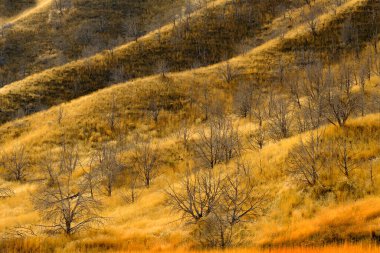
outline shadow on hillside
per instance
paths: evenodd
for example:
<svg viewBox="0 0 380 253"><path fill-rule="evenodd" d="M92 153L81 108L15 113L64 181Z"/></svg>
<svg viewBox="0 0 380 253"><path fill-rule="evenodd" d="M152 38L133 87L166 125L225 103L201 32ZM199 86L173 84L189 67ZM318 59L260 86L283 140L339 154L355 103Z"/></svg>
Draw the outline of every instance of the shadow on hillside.
<svg viewBox="0 0 380 253"><path fill-rule="evenodd" d="M26 9L31 7L35 5L36 4L36 0L20 0L16 1L10 0L1 0L0 3L0 17L10 17L18 14Z"/></svg>

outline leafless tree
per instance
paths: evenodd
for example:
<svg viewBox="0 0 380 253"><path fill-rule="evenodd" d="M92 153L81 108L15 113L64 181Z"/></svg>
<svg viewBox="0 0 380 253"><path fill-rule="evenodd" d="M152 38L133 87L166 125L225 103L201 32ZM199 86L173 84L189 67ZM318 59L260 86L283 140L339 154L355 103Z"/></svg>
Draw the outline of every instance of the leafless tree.
<svg viewBox="0 0 380 253"><path fill-rule="evenodd" d="M302 91L302 85L300 79L299 74L294 72L295 71L289 71L289 73L286 77L286 83L288 86L291 96L292 99L298 108L301 109L302 107L301 101Z"/></svg>
<svg viewBox="0 0 380 253"><path fill-rule="evenodd" d="M217 221L219 233L219 247L224 248L231 245L236 231L235 230L240 223L251 222L256 221L261 216L265 214L269 199L266 193L260 193L256 188L251 173L251 168L246 164L237 162L233 171L224 179L224 183L221 194L221 199L217 208L214 212Z"/></svg>
<svg viewBox="0 0 380 253"><path fill-rule="evenodd" d="M308 122L309 129L315 129L319 127L323 122L324 117L327 105L326 104L327 97L328 93L328 89L331 84L332 75L330 71L325 72L322 63L318 62L313 64L306 66L305 73L305 78L303 84L304 93L306 96L306 104L303 109L306 116L304 120Z"/></svg>
<svg viewBox="0 0 380 253"><path fill-rule="evenodd" d="M102 183L106 191L108 196L111 196L112 194L115 182L116 182L117 176L123 168L122 162L121 164L118 159L119 151L116 146L111 143L106 143L102 145L101 151L100 149L97 154L98 164L102 177Z"/></svg>
<svg viewBox="0 0 380 253"><path fill-rule="evenodd" d="M183 121L177 133L177 137L179 138L186 150L189 150L189 146L190 146L189 142L191 137L193 133L192 129L190 127L187 122L188 121Z"/></svg>
<svg viewBox="0 0 380 253"><path fill-rule="evenodd" d="M102 181L102 177L100 167L99 167L97 162L98 156L97 154L93 154L90 158L90 160L88 164L87 169L83 169L82 182L81 180L82 186L82 187L88 189L90 195L94 200L95 196L95 192L100 189Z"/></svg>
<svg viewBox="0 0 380 253"><path fill-rule="evenodd" d="M194 151L201 165L209 168L213 168L217 164L221 162L227 162L233 157L240 153L240 143L239 136L237 130L229 119L221 118L215 118L207 122L205 127L199 130L198 134L199 140L195 143L194 147Z"/></svg>
<svg viewBox="0 0 380 253"><path fill-rule="evenodd" d="M64 115L64 110L62 106L61 105L58 109L57 116L57 121L58 125L61 125Z"/></svg>
<svg viewBox="0 0 380 253"><path fill-rule="evenodd" d="M149 101L148 110L155 123L159 122L158 121L159 114L160 112L160 108L157 101L156 102L156 98L153 98Z"/></svg>
<svg viewBox="0 0 380 253"><path fill-rule="evenodd" d="M267 137L266 134L266 130L263 126L259 126L256 130L251 133L248 139L249 145L251 147L254 149L259 149L259 150L263 149L264 146L266 142Z"/></svg>
<svg viewBox="0 0 380 253"><path fill-rule="evenodd" d="M329 100L330 116L328 119L331 123L335 125L335 122L337 122L339 126L344 126L346 122L349 117L354 111L355 110L357 105L357 101L356 98L347 97L343 96L340 94L333 94L333 96L331 96Z"/></svg>
<svg viewBox="0 0 380 253"><path fill-rule="evenodd" d="M322 169L323 169L325 162L323 155L323 151L322 132L315 131L311 133L310 138L306 141L301 139L298 145L289 153L288 160L289 169L288 170L291 176L297 181L303 184L311 187L321 183L319 177Z"/></svg>
<svg viewBox="0 0 380 253"><path fill-rule="evenodd" d="M315 8L310 8L307 13L304 13L303 15L305 20L308 28L311 33L314 40L315 41L318 35L317 26L318 28L318 10Z"/></svg>
<svg viewBox="0 0 380 253"><path fill-rule="evenodd" d="M235 67L231 65L229 61L225 62L219 71L222 78L226 83L230 83L238 76L239 72Z"/></svg>
<svg viewBox="0 0 380 253"><path fill-rule="evenodd" d="M38 165L41 170L47 178L47 185L54 185L55 183L55 171L54 173L55 167L57 162L52 151L53 150L48 150L40 159L38 163Z"/></svg>
<svg viewBox="0 0 380 253"><path fill-rule="evenodd" d="M136 168L129 168L126 184L127 188L127 192L124 196L124 200L128 203L134 203L137 199L139 197L138 190L139 173L134 169Z"/></svg>
<svg viewBox="0 0 380 253"><path fill-rule="evenodd" d="M341 65L340 76L338 82L340 86L330 90L328 101L329 107L329 113L327 114L327 118L329 122L335 125L336 121L340 127L344 126L346 122L350 115L354 113L358 106L358 99L357 95L353 93L352 89L352 85L353 85L351 68L347 66Z"/></svg>
<svg viewBox="0 0 380 253"><path fill-rule="evenodd" d="M246 82L240 82L238 86L236 92L234 96L234 101L235 109L239 116L246 118L246 117L251 116L252 109L253 103L253 86L250 84Z"/></svg>
<svg viewBox="0 0 380 253"><path fill-rule="evenodd" d="M374 55L372 65L372 70L375 75L380 76L380 53L378 53Z"/></svg>
<svg viewBox="0 0 380 253"><path fill-rule="evenodd" d="M159 156L158 147L153 147L152 143L151 143L140 138L136 138L135 145L132 157L132 163L140 176L144 181L146 187L149 188L152 180L158 173L159 160Z"/></svg>
<svg viewBox="0 0 380 253"><path fill-rule="evenodd" d="M361 116L363 116L365 115L366 105L366 81L368 70L368 66L365 64L363 64L360 69L359 76L359 82L358 80L360 87L360 102Z"/></svg>
<svg viewBox="0 0 380 253"><path fill-rule="evenodd" d="M58 233L62 232L68 235L70 235L85 229L102 223L102 219L98 213L100 207L100 203L91 198L87 188L82 187L79 181L74 178L73 174L79 166L79 159L77 146L63 144L57 161L50 176L54 177L54 184L44 186L37 192L33 196L34 205L35 209L39 211L45 224L40 226L52 233Z"/></svg>
<svg viewBox="0 0 380 253"><path fill-rule="evenodd" d="M118 108L117 108L115 95L112 96L110 107L111 105L110 111L111 112L107 113L106 117L108 125L111 130L111 131L115 131L118 121L119 116L118 112Z"/></svg>
<svg viewBox="0 0 380 253"><path fill-rule="evenodd" d="M196 172L192 175L188 172L186 176L177 187L172 186L166 191L169 198L169 203L174 210L182 214L185 219L196 224L198 228L194 234L200 242L209 246L215 246L224 248L232 244L232 240L235 233L235 228L240 224L257 220L257 218L265 213L265 208L268 203L268 198L266 194L260 193L255 187L249 166L238 163L235 169L224 178L212 171Z"/></svg>
<svg viewBox="0 0 380 253"><path fill-rule="evenodd" d="M338 169L346 178L348 180L349 180L351 176L351 172L356 169L359 165L358 161L355 161L353 158L354 151L353 144L350 140L349 142L348 136L345 135L339 138L338 138L335 144L335 157Z"/></svg>
<svg viewBox="0 0 380 253"><path fill-rule="evenodd" d="M290 106L288 100L285 98L278 98L275 103L274 102L272 106L273 106L272 110L273 112L272 116L269 120L269 129L273 139L280 139L289 137L291 133L292 116Z"/></svg>
<svg viewBox="0 0 380 253"><path fill-rule="evenodd" d="M210 214L216 207L220 196L222 185L222 180L220 176L211 171L202 172L200 171L196 172L192 175L190 171L188 171L185 177L180 182L179 186L170 185L166 191L169 198L169 205L176 211L180 212L184 218L190 221L196 222Z"/></svg>
<svg viewBox="0 0 380 253"><path fill-rule="evenodd" d="M264 96L263 92L261 88L258 88L254 93L253 97L254 103L252 111L254 118L254 120L256 120L260 128L261 127L263 126L263 123L266 118L266 114L265 105Z"/></svg>
<svg viewBox="0 0 380 253"><path fill-rule="evenodd" d="M11 151L7 153L3 153L1 159L1 164L4 168L6 172L8 177L12 180L20 181L24 181L26 178L31 167L31 161L28 154L26 149L25 146L21 145L19 146L15 146Z"/></svg>
<svg viewBox="0 0 380 253"><path fill-rule="evenodd" d="M201 91L201 95L199 99L199 104L204 115L204 119L207 121L210 115L210 103L212 96L210 89L207 84L206 84L202 86Z"/></svg>
<svg viewBox="0 0 380 253"><path fill-rule="evenodd" d="M161 78L166 78L166 73L168 72L169 68L167 62L165 60L161 60L157 63L156 67L156 71L155 72L161 75Z"/></svg>

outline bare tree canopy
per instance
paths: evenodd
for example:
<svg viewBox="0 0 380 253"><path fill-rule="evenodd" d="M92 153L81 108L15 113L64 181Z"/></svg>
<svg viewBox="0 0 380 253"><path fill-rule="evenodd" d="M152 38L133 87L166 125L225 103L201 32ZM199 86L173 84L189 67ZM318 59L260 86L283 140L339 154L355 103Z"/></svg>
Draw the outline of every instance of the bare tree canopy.
<svg viewBox="0 0 380 253"><path fill-rule="evenodd" d="M210 170L195 172L192 176L189 171L186 176L181 182L179 186L174 186L170 185L166 191L168 197L169 205L176 211L182 214L185 219L193 222L199 227L195 232L199 241L209 246L216 246L224 248L232 244L236 226L245 222L252 222L256 220L265 213L269 198L266 193L261 192L257 189L252 176L250 167L246 164L236 163L235 167L228 175L223 178L215 172Z"/></svg>
<svg viewBox="0 0 380 253"><path fill-rule="evenodd" d="M98 213L101 207L100 203L91 197L88 187L83 187L79 180L75 178L73 174L79 166L79 156L77 147L65 144L63 144L56 163L51 167L52 171L49 172L49 176L53 178L53 184L44 186L37 192L33 195L34 207L41 213L44 224L40 226L46 228L49 233L64 233L70 235L93 226L101 225L103 220Z"/></svg>
<svg viewBox="0 0 380 253"><path fill-rule="evenodd" d="M105 143L97 153L97 161L101 175L102 179L102 183L106 191L108 196L112 195L114 185L116 181L117 177L123 168L123 164L118 160L119 151L117 147L111 143Z"/></svg>
<svg viewBox="0 0 380 253"><path fill-rule="evenodd" d="M17 146L13 148L13 150L7 153L3 153L1 159L1 164L4 168L6 170L7 176L8 177L12 180L20 181L24 181L26 178L31 167L31 162L26 150L27 149L23 146Z"/></svg>
<svg viewBox="0 0 380 253"><path fill-rule="evenodd" d="M208 215L215 209L220 197L222 184L221 176L211 171L202 172L198 171L193 176L189 170L185 177L180 183L179 187L177 187L170 185L166 191L166 192L169 197L169 203L175 211L181 212L184 218L195 221L195 222Z"/></svg>
<svg viewBox="0 0 380 253"><path fill-rule="evenodd" d="M159 160L159 154L157 148L153 146L150 142L136 138L135 145L132 158L132 162L134 165L140 176L144 181L146 187L149 188L151 183L152 179L157 176L158 172Z"/></svg>
<svg viewBox="0 0 380 253"><path fill-rule="evenodd" d="M198 133L199 141L195 142L194 149L195 154L198 159L200 164L205 167L212 168L217 164L223 162L227 162L240 153L241 145L239 138L238 131L230 119L224 118L215 118L208 121L205 127L201 129Z"/></svg>
<svg viewBox="0 0 380 253"><path fill-rule="evenodd" d="M321 183L319 177L321 172L324 168L325 158L324 160L323 151L322 132L312 132L309 139L305 141L301 139L296 147L289 153L288 162L289 168L288 170L291 176L297 181L308 186L314 186Z"/></svg>

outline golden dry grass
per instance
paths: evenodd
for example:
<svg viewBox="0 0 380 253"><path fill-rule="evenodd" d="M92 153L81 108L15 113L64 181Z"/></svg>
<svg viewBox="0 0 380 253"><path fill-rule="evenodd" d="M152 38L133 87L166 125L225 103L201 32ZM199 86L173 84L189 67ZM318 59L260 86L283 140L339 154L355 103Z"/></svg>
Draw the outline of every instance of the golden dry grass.
<svg viewBox="0 0 380 253"><path fill-rule="evenodd" d="M147 249L151 252L200 252L188 249L197 244L189 236L192 227L182 225L179 214L174 213L165 203L166 197L163 191L169 182L174 183L182 176L186 166L185 162L188 157L179 143L178 137L173 134L178 124L184 116L193 117L185 100L189 87L201 88L206 82L213 81L213 88L223 94L225 101L230 100L232 87L222 82L218 73L224 62L212 66L168 75L164 81L160 76L150 76L110 87L39 113L0 125L0 149L6 151L17 145L26 145L33 154L41 154L58 143L64 134L70 141L79 141L85 148L81 158L85 160L91 145L114 138L113 133L107 125L106 115L110 113L113 99L117 105L117 111L121 113L129 135L138 132L151 135L153 142L160 143L161 152L165 155L166 163L160 169L162 173L154 180L153 186L149 189L139 188L140 197L135 204L128 204L123 199L126 190L121 187L117 189L112 197L101 199L104 205L103 215L109 218L105 226L96 231L88 231L70 238L62 237L33 237L25 240L5 241L3 250L10 252L15 251L50 252L54 248L59 252L141 252ZM298 142L300 138L307 138L310 133L304 133L281 141L268 143L262 151L251 150L243 152L243 158L254 165L254 174L261 189L268 190L273 200L270 212L256 223L248 225L249 236L245 240L245 245L298 245L313 244L317 245L354 240L371 240L371 233L380 229L380 198L373 195L378 193L379 188L360 201L342 197L340 203L330 199L317 200L308 193L299 190L286 173L286 159L288 154ZM21 184L6 182L1 182L15 191L16 195L0 202L0 234L19 225L39 224L38 214L34 212L29 198L36 190L38 183ZM374 157L373 169L376 173L375 179L376 185L380 182L379 144L380 138L380 114L376 113L348 121L347 126L350 136L358 147L356 159ZM231 59L230 63L244 74L259 73L262 64L275 63L276 56L283 54L280 49L284 39L277 37L241 56ZM307 253L322 252L380 252L379 248L371 245L355 245L346 244L337 246L266 249L238 249L223 251L237 253L244 252L273 253L303 252ZM47 88L29 84L46 79L56 79L53 69L8 86L0 90L1 95L16 92L36 93ZM162 111L157 125L144 115L149 99L160 93L160 102L178 106L177 110L166 109ZM256 125L248 121L232 118L244 138ZM338 15L349 13L365 2L352 0L338 10ZM308 34L301 24L284 36L287 40ZM332 139L342 134L341 130L328 125L325 130L326 139ZM379 79L375 78L368 85L368 94L377 94ZM216 170L226 173L235 160L229 164L217 166ZM58 112L62 107L64 115L61 124L57 123ZM356 175L364 181L367 174L364 168ZM84 62L78 61L61 68L74 68ZM129 44L114 50L118 53L129 48ZM281 19L274 21L271 30L275 31ZM335 15L327 14L321 20L335 19ZM203 124L194 124L193 129L203 128ZM93 60L102 59L103 55L97 55ZM285 54L289 61L294 55ZM143 40L148 40L152 34L148 34ZM191 120L201 122L200 118ZM206 251L216 253L221 251Z"/></svg>
<svg viewBox="0 0 380 253"><path fill-rule="evenodd" d="M30 76L23 80L8 85L0 90L2 98L4 110L3 116L8 119L21 107L28 101L33 104L36 97L40 97L45 105L51 106L77 96L72 93L73 87L73 76L81 75L93 67L96 76L91 78L91 84L84 81L83 86L91 91L104 87L105 83L104 77L99 77L100 73L104 76L107 72L107 66L106 62L110 60L108 53L102 53L91 58L74 62ZM264 43L245 54L231 59L230 64L239 71L241 77L249 78L254 74L270 80L275 74L280 58L285 63L293 60L293 52L283 52L283 46L298 39L311 36L302 21L302 8L295 11L291 21L281 18L274 20L259 37ZM117 62L127 64L132 61L136 65L128 67L128 72L136 72L137 77L152 72L152 66L160 60L159 55L149 51L160 51L156 39L158 32L164 41L169 41L172 36L173 24L169 24L140 38L138 42L132 42L114 49L113 54ZM350 1L337 9L336 14L329 13L321 16L319 23L325 27L349 13L354 13L362 6L366 6L367 1ZM189 71L205 82L213 79L217 87L222 81L219 76L219 69L226 63L221 63L194 71ZM206 11L222 8L224 1L217 1L205 9L192 13L192 23L197 24L202 21L202 16ZM328 6L330 2L326 0L319 0L317 4ZM287 25L293 27L285 35L281 36ZM144 45L143 49L140 56L140 45ZM136 63L143 59L145 63ZM145 54L151 54L147 59ZM189 75L185 72L179 75Z"/></svg>

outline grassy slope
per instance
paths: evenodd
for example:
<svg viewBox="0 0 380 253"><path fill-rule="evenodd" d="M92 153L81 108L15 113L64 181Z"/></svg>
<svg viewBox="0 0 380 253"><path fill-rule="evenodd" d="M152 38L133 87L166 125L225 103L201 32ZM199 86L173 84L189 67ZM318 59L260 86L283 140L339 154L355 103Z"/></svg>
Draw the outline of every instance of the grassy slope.
<svg viewBox="0 0 380 253"><path fill-rule="evenodd" d="M133 39L133 31L125 24L134 24L140 36L171 21L176 14L181 13L184 0L171 1L165 0L156 1L146 0L136 2L128 0L112 2L79 0L72 2L71 7L63 10L63 15L53 8L54 2L49 0L39 1L38 5L2 22L7 25L0 39L0 53L2 57L2 62L0 76L0 84L3 85L26 77L31 74L87 56L93 55L102 50L125 43Z"/></svg>
<svg viewBox="0 0 380 253"><path fill-rule="evenodd" d="M20 15L20 13L25 12L27 9L34 8L36 4L40 1L30 0L22 0L20 1L2 1L0 4L0 18L11 18L11 17L16 15ZM5 3L8 2L8 4Z"/></svg>
<svg viewBox="0 0 380 253"><path fill-rule="evenodd" d="M89 93L112 83L116 83L126 79L144 76L157 72L157 63L163 60L168 63L168 70L181 70L189 68L196 64L206 65L220 61L225 53L232 55L236 44L243 38L257 33L262 34L264 43L271 36L261 32L260 27L250 27L244 22L238 22L234 18L231 7L229 2L222 27L218 26L219 15L224 11L225 1L216 1L214 4L195 14L190 19L190 31L186 31L186 22L176 23L175 27L171 24L159 29L160 38L158 42L157 35L158 31L153 32L134 42L88 59L77 61L33 75L21 81L10 84L0 90L0 98L3 110L0 121L4 122L12 118L19 109L23 110L27 114ZM205 50L200 58L198 49ZM119 74L115 78L115 71ZM176 37L179 42L175 42Z"/></svg>
<svg viewBox="0 0 380 253"><path fill-rule="evenodd" d="M340 240L369 240L371 236L370 232L380 229L378 222L380 215L380 200L376 195L377 189L374 196L366 198L357 202L349 199L341 204L331 201L315 200L292 185L284 171L284 165L287 154L299 140L300 135L274 143L270 143L261 151L260 155L255 151L248 151L243 154L245 160L257 165L259 157L263 160L263 172L254 166L255 177L261 189L269 190L273 198L273 203L267 216L250 226L251 233L246 239L245 244L264 245L281 245L318 244ZM176 247L189 247L194 243L187 238L192 226L183 226L179 220L180 216L172 212L169 207L165 205L165 196L162 190L168 183L180 178L186 166L181 153L182 148L176 137L153 140L159 144L163 154L172 154L165 158L167 162L161 169L162 174L157 177L149 190L139 188L139 198L135 204L126 204L122 197L125 193L123 188L116 189L112 197L102 199L105 207L103 215L111 218L105 227L96 232L73 237L68 245L62 240L55 238L38 243L32 238L31 244L48 246L50 244L64 248L68 252L72 250L107 249L111 250L172 249ZM377 160L372 165L376 176L380 171L379 155L380 151L377 144L380 139L380 113L348 121L347 127L356 145L362 145L360 156L374 155ZM0 231L5 231L6 227L10 227L20 224L36 224L36 213L32 211L32 207L27 199L22 206L18 204L28 191L32 193L36 187L32 184L19 185L12 183L8 183L16 192L16 196L2 202L0 208L7 211L2 213L0 217ZM340 132L334 127L329 125L326 129L326 138L333 138ZM242 136L247 134L246 130L253 126L249 122L239 121ZM215 169L225 172L229 166L220 165ZM380 181L378 175L374 180L376 186ZM366 176L365 171L358 171L359 175ZM12 218L8 217L12 212ZM309 134L305 133L303 138Z"/></svg>
<svg viewBox="0 0 380 253"><path fill-rule="evenodd" d="M139 79L105 89L90 95L80 98L62 106L65 113L62 125L56 124L59 107L18 120L6 124L0 127L2 142L10 146L14 143L22 141L31 146L35 146L44 143L50 143L63 133L74 138L78 138L78 129L80 140L90 140L97 142L112 135L109 130L105 117L110 111L112 106L111 102L113 98L117 106L116 108L120 117L124 119L129 129L144 129L136 125L147 125L145 129L150 129L148 121L138 122L146 113L150 99L154 97L156 92L161 93L158 103L168 112L162 115L162 122L172 119L174 125L182 117L178 110L186 112L189 98L188 93L193 89L197 89L212 80L211 85L226 93L226 97L230 96L231 89L230 85L226 85L220 77L220 68L224 65L222 63L205 68L172 74L167 81L162 81L159 76L155 76ZM299 36L308 32L303 25L295 28L285 35L285 39L275 38L243 55L230 60L231 65L240 70L241 78L246 78L258 72L271 71L273 76L279 57L293 59L292 53L284 54L278 50L289 39ZM48 90L33 86L27 86L23 83L19 83L7 86L0 90L0 94L12 94L18 90L22 92L26 89L30 95L45 92L53 92L52 86ZM342 7L339 16L351 11L350 5L357 2L353 1ZM29 83L41 81L38 76L29 78ZM85 132L91 132L93 136L85 136ZM61 79L56 79L55 82L59 83ZM332 17L326 15L325 19ZM273 69L268 69L269 64Z"/></svg>
<svg viewBox="0 0 380 253"><path fill-rule="evenodd" d="M157 72L157 63L163 60L170 64L166 67L170 70L178 70L191 67L199 57L194 52L197 48L193 40L198 40L201 46L203 42L210 46L211 62L221 60L221 52L226 51L232 53L231 42L241 37L245 33L232 36L231 31L241 30L242 27L227 26L220 34L217 29L210 35L196 32L214 27L212 14L214 10L216 14L224 5L224 1L217 1L214 5L196 14L190 19L191 27L195 27L179 45L184 48L173 50L172 40L175 32L186 27L185 23L178 24L175 30L171 24L160 29L160 43L157 39L157 31L151 33L142 38L137 42L132 42L111 51L105 52L89 59L82 60L36 74L0 89L0 97L2 105L1 123L9 120L20 112L28 114L74 98L83 95L124 79L148 75ZM250 53L236 58L231 61L237 68L241 69L241 74L248 78L253 74L258 75L267 81L271 80L281 58L285 62L292 60L294 51L289 51L289 45L299 38L308 38L309 34L307 26L298 26L297 19L294 24L279 18L273 21L273 26L263 28L257 35L265 44L257 47ZM367 15L368 6L380 7L371 1L358 2L364 7L352 10L348 7L357 1L351 1L340 9L347 8L348 11L338 12L332 21L322 19L319 23L321 27L317 41L325 41L324 38L328 31L323 27L336 26L335 22L352 17L359 17ZM282 22L296 26L283 37L279 36L284 30L284 24L278 25ZM214 43L208 43L211 37L216 41L224 41L215 52ZM298 22L300 22L302 15L300 10L291 15L299 16ZM360 37L360 42L365 42L371 38ZM217 68L213 67L206 71L210 73ZM207 24L205 20L210 20L211 26ZM227 17L226 24L230 24ZM115 78L115 69L118 74ZM332 15L327 14L327 19ZM310 44L315 42L305 41ZM327 1L320 1L321 4ZM274 39L270 39L277 35Z"/></svg>
<svg viewBox="0 0 380 253"><path fill-rule="evenodd" d="M93 131L92 141L97 142L112 135L107 127L103 116L110 112L112 96L117 101L118 109L132 126L143 131L149 131L156 129L149 122L144 124L133 117L143 113L147 107L143 102L160 92L163 101L181 110L186 88L193 85L203 85L206 80L219 80L218 73L221 64L210 67L169 75L169 79L164 82L157 76L140 79L105 89L63 105L65 115L61 127L56 122L58 107L1 126L2 148L7 149L17 143L26 144L36 152L44 148L41 144L54 144L63 132L74 139L81 139L82 131L88 128ZM348 222L348 233L342 233L343 239L351 238L353 232L357 239L363 235L368 236L369 229L376 229L379 210L379 200L376 196L357 203L349 202L342 207L328 203L323 207L316 207L309 198L294 194L294 189L289 189L287 178L283 171L284 162L287 152L297 143L299 136L277 142L265 147L261 155L267 169L265 174L257 177L278 197L269 216L253 226L251 231L261 231L252 236L252 241L259 244L282 243L297 243L301 240L313 240L317 234L322 234L332 227L338 231L345 231ZM178 174L166 173L155 180L152 189L143 192L137 203L133 205L124 205L121 199L121 190L117 190L115 196L105 200L105 215L113 217L111 225L99 233L89 234L88 239L76 238L65 248L69 251L77 247L84 249L108 247L112 249L130 248L132 243L138 248L150 247L155 248L166 247L171 248L174 244L191 243L183 240L186 236L187 230L182 228L178 222L172 222L177 219L164 204L164 197L161 189L166 186L168 178L175 180ZM377 158L379 154L377 138L367 141L369 135L374 133L378 136L380 129L380 114L374 114L348 122L357 141L365 149ZM284 41L283 39L275 39L244 55L231 60L231 64L241 69L242 73L251 73L260 70L259 57L267 59L268 55L274 57L279 54L278 50ZM21 207L17 204L23 197L21 193L2 203L1 210L6 209L18 215L11 219L5 214L1 216L1 224L11 226L20 223L34 223L36 217L28 203ZM170 155L169 159L174 166L166 166L161 170L179 172L185 167L177 153L179 149L175 138L157 139ZM172 106L167 106L167 111L160 120L165 123L179 116ZM300 35L304 30L302 26L296 28L285 36L285 41ZM11 185L19 192L33 191L34 185ZM258 154L254 152L249 152L244 155L257 164ZM351 11L350 4L356 5L356 1L352 1L341 9L343 13ZM356 215L358 222L352 223L352 209L358 210ZM250 127L249 122L240 122L242 131ZM327 132L332 136L337 132L335 128L329 127ZM223 81L216 81L216 86L223 87ZM379 171L380 167L376 162L374 170ZM327 217L325 208L332 209ZM376 82L371 89L376 91ZM304 219L303 223L295 221L299 219ZM159 133L158 138L167 133ZM54 242L63 247L62 242ZM373 207L367 209L370 203Z"/></svg>

